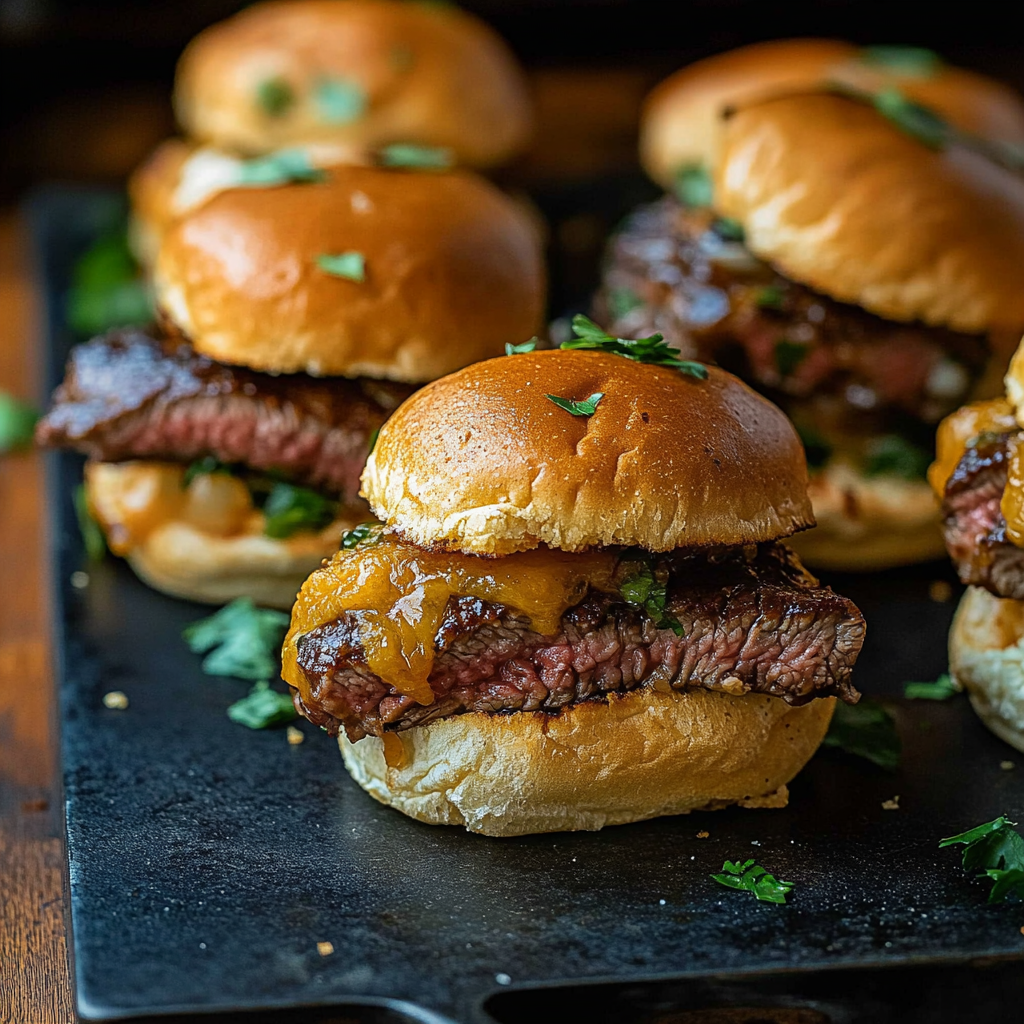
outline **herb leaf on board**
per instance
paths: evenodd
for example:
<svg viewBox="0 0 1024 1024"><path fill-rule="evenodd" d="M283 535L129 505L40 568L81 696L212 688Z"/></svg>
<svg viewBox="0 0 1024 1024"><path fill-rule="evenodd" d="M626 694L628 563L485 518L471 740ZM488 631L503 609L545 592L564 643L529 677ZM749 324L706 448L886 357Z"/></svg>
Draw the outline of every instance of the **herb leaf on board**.
<svg viewBox="0 0 1024 1024"><path fill-rule="evenodd" d="M289 722L298 717L290 694L272 690L266 681L256 683L248 695L228 707L227 714L232 721L252 729L263 729Z"/></svg>
<svg viewBox="0 0 1024 1024"><path fill-rule="evenodd" d="M787 895L794 889L794 883L777 879L751 859L744 862L725 861L721 873L710 875L711 878L724 886L753 894L758 900L777 904L785 904Z"/></svg>
<svg viewBox="0 0 1024 1024"><path fill-rule="evenodd" d="M904 697L908 699L920 699L944 701L959 693L960 689L948 673L943 673L933 682L908 682L904 684Z"/></svg>
<svg viewBox="0 0 1024 1024"><path fill-rule="evenodd" d="M894 720L889 712L880 704L867 698L863 698L854 706L837 701L831 723L822 746L840 749L846 752L866 759L888 771L895 771L899 764L901 747Z"/></svg>
<svg viewBox="0 0 1024 1024"><path fill-rule="evenodd" d="M227 676L257 681L270 679L278 674L278 653L290 620L289 614L274 610L257 608L251 598L244 597L236 599L213 614L190 625L183 632L182 637L192 652L206 655L202 663L202 670L210 675Z"/></svg>

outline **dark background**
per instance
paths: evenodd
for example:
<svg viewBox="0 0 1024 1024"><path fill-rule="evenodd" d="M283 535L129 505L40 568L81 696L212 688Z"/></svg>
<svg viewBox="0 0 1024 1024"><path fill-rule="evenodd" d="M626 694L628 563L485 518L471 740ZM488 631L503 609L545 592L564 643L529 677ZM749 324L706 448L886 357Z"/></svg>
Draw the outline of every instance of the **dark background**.
<svg viewBox="0 0 1024 1024"><path fill-rule="evenodd" d="M834 1L811 3L770 3L765 0L705 0L670 2L647 0L471 0L461 5L485 17L505 36L533 74L541 92L542 115L564 122L567 107L585 105L592 126L584 143L557 131L540 134L538 147L548 150L540 161L527 161L535 175L552 175L558 163L566 174L630 158L637 107L645 90L658 79L690 60L752 41L796 35L836 36L866 43L912 43L937 49L953 62L982 70L1024 87L1024 37L1018 5L990 0L953 4ZM174 127L169 100L175 60L188 39L199 30L245 6L235 0L0 0L0 201L14 199L32 182L50 179L117 180ZM571 69L588 74L579 81L596 83L594 91L568 88L558 74ZM573 146L594 148L573 160Z"/></svg>

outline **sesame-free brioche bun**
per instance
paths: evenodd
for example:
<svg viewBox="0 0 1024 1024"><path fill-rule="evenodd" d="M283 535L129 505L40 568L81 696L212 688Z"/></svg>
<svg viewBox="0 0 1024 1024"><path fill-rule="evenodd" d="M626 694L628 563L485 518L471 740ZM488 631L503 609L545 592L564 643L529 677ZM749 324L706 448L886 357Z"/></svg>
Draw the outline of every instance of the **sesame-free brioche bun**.
<svg viewBox="0 0 1024 1024"><path fill-rule="evenodd" d="M174 97L176 113L185 132L200 142L255 155L287 146L325 142L345 146L355 157L397 142L448 148L457 163L481 169L506 161L524 148L532 129L532 107L524 75L508 47L485 23L454 6L387 0L292 0L257 4L199 34L186 49L178 66Z"/></svg>
<svg viewBox="0 0 1024 1024"><path fill-rule="evenodd" d="M640 153L646 172L664 188L671 188L680 169L694 165L715 169L719 158L723 113L786 94L819 91L837 84L872 92L896 86L905 96L936 111L956 126L993 141L1024 145L1024 101L1013 89L977 73L949 66L936 59L934 66L914 60L914 50L904 63L898 57L879 60L877 51L834 40L814 39L790 39L754 44L701 60L670 76L652 91L645 103L641 121Z"/></svg>
<svg viewBox="0 0 1024 1024"><path fill-rule="evenodd" d="M1024 602L999 598L981 587L969 587L960 601L949 635L949 663L951 676L967 693L975 710L988 728L1000 738L1024 753Z"/></svg>
<svg viewBox="0 0 1024 1024"><path fill-rule="evenodd" d="M819 94L774 99L737 110L724 124L721 157L714 180L715 205L718 213L737 220L744 228L747 248L786 276L842 302L854 303L888 320L921 322L972 334L1024 325L1024 180L977 152L955 143L936 151L910 135L868 105L839 95Z"/></svg>
<svg viewBox="0 0 1024 1024"><path fill-rule="evenodd" d="M813 525L803 448L792 426L779 409L730 374L710 367L707 380L604 352L554 350L509 356L473 365L416 392L385 423L363 473L362 490L378 518L417 545L485 555L501 555L545 545L571 552L594 546L638 545L650 551L771 541ZM596 393L604 394L592 416L575 416L554 404L547 395L582 401Z"/></svg>
<svg viewBox="0 0 1024 1024"><path fill-rule="evenodd" d="M247 505L240 480L233 489L227 477L216 480L200 478L186 489L182 485L184 465L154 462L107 463L89 462L85 474L86 501L112 552L125 558L139 577L151 587L172 596L210 604L222 604L246 595L259 605L290 609L303 582L321 563L338 549L341 533L370 518L364 504L355 500L342 507L334 521L319 531L302 530L282 539L264 536L264 516ZM239 515L230 506L241 497L243 506Z"/></svg>
<svg viewBox="0 0 1024 1024"><path fill-rule="evenodd" d="M848 462L836 458L809 479L808 491L817 524L815 528L793 537L789 542L806 564L816 568L838 571L871 571L941 558L945 553L939 506L927 482L890 476L865 476Z"/></svg>
<svg viewBox="0 0 1024 1024"><path fill-rule="evenodd" d="M798 708L764 694L737 696L699 689L669 694L647 686L634 692L568 706L555 715L521 711L510 715L462 714L393 734L402 745L401 767L387 767L382 739L371 735L353 743L342 732L339 741L345 763L355 780L377 800L429 824L463 825L470 831L498 837L567 830L597 830L605 826L738 804L745 807L783 807L788 801L787 785L813 755L827 731L836 699L823 697Z"/></svg>
<svg viewBox="0 0 1024 1024"><path fill-rule="evenodd" d="M545 301L545 274L539 237L530 215L491 184L471 172L425 172L348 166L330 168L324 181L257 189L241 188L220 192L176 220L164 235L153 277L160 310L199 352L218 361L273 373L307 372L316 375L366 376L410 382L423 382L504 351L504 345L532 335L541 325ZM340 275L321 263L321 259L349 255Z"/></svg>

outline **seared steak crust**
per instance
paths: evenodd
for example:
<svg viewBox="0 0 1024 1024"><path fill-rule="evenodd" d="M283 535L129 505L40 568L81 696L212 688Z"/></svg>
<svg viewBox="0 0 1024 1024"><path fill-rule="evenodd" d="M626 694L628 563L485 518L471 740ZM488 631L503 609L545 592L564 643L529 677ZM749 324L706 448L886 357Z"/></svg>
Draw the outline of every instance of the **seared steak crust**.
<svg viewBox="0 0 1024 1024"><path fill-rule="evenodd" d="M1024 600L1024 550L1011 542L1006 535L1006 524L1000 505L1008 474L1008 461L1012 445L1020 439L1022 431L983 434L967 448L946 484L943 506L944 529L946 544L962 582L984 588L1000 597Z"/></svg>
<svg viewBox="0 0 1024 1024"><path fill-rule="evenodd" d="M197 354L183 339L158 339L136 330L114 331L75 348L51 410L38 425L36 439L43 445L70 447L99 460L164 459L185 462L208 455L257 470L279 472L293 481L335 494L356 494L371 434L413 389L407 386L369 380L319 379L300 374L277 377L219 363Z"/></svg>
<svg viewBox="0 0 1024 1024"><path fill-rule="evenodd" d="M714 555L670 554L659 564L669 570L667 611L680 622L681 635L615 594L593 591L565 613L557 636L541 636L531 630L527 619L513 610L471 597L452 597L435 639L436 658L429 681L436 700L426 707L401 694L370 671L360 639L359 613L348 614L305 634L298 641L298 663L311 689L308 701L295 694L298 711L333 734L343 725L350 739L407 728L465 712L558 711L568 705L646 686L682 691L698 687L733 693L767 693L798 706L816 697L835 695L850 703L860 699L849 678L864 638L864 620L855 606L812 578L784 545L772 544Z"/></svg>

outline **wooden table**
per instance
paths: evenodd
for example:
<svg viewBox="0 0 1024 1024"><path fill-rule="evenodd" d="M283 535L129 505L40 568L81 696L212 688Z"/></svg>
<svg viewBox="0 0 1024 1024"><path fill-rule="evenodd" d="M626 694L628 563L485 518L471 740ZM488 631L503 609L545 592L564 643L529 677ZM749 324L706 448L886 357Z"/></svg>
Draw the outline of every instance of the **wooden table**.
<svg viewBox="0 0 1024 1024"><path fill-rule="evenodd" d="M0 1021L9 1024L67 1024L74 1021L66 948L62 826L57 766L54 681L51 664L42 457L34 451L0 457ZM0 214L0 388L27 399L36 397L38 332L23 228L12 213Z"/></svg>

